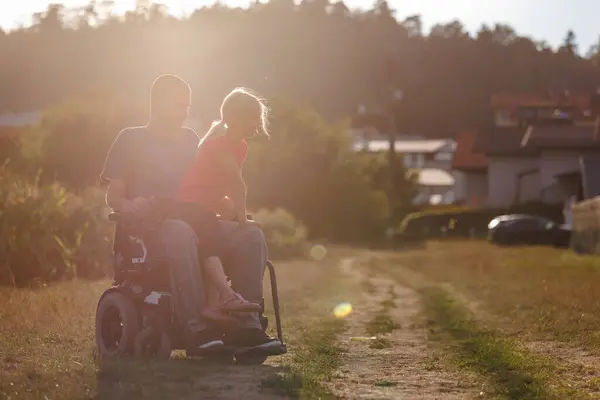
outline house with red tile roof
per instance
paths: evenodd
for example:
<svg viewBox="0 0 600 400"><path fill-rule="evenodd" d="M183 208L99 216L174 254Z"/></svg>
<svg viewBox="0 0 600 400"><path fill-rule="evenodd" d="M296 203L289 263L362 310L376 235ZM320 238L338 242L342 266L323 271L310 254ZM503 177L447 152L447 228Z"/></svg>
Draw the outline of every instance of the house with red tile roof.
<svg viewBox="0 0 600 400"><path fill-rule="evenodd" d="M475 150L475 146L478 135L476 131L466 131L459 133L457 139L457 144L452 163L453 170L458 171L463 174L463 189L461 195L457 200L474 207L487 205L488 182L487 179L488 159L484 153Z"/></svg>
<svg viewBox="0 0 600 400"><path fill-rule="evenodd" d="M598 113L598 94L545 93L501 94L492 96L491 103L494 113L494 123L492 127L476 134L471 132L464 133L458 138L455 159L453 164L454 168L466 171L466 181L471 183L468 193L482 193L484 170L487 182L487 206L505 207L518 203L537 201L553 204L562 203L574 197L586 197L586 182L594 182L590 174L600 175L584 165L597 165L594 160L600 157L600 144L596 120ZM594 185L600 185L600 179Z"/></svg>

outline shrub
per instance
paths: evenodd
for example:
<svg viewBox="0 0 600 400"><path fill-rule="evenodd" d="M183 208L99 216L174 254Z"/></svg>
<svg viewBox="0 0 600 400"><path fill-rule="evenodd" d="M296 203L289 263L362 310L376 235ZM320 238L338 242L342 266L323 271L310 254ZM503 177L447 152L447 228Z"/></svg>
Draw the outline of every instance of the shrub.
<svg viewBox="0 0 600 400"><path fill-rule="evenodd" d="M354 139L345 124L330 125L311 108L298 108L284 102L274 102L271 129L274 136L267 142L256 141L250 147L250 152L244 171L250 190L248 199L250 207L255 209L266 208L270 209L283 208L302 220L309 230L310 236L340 241L357 241L381 238L390 214L384 190L387 186L387 161L385 157L353 151L352 144ZM410 199L402 195L411 192L410 184L403 173L399 172L396 186L399 191L397 208L401 210Z"/></svg>
<svg viewBox="0 0 600 400"><path fill-rule="evenodd" d="M296 220L292 214L282 209L277 209L274 211L263 209L253 214L253 219L260 223L268 245L269 251L269 257L276 259L295 257L305 254L307 247L307 230L300 222Z"/></svg>
<svg viewBox="0 0 600 400"><path fill-rule="evenodd" d="M97 183L106 154L119 131L124 128L143 121L138 102L115 94L95 91L73 98L45 111L38 125L27 129L25 133L19 136L20 155L24 162L20 166L20 170L30 172L31 168L43 170L42 177L47 181L56 180L70 188L80 190Z"/></svg>
<svg viewBox="0 0 600 400"><path fill-rule="evenodd" d="M0 200L2 204L0 211L0 284L9 284L15 286L25 286L36 280L45 281L77 277L97 277L103 275L107 258L110 254L111 232L110 227L104 220L106 214L101 196L94 190L85 191L81 197L68 192L59 184L41 185L37 180L30 182L10 172L5 166L0 171Z"/></svg>
<svg viewBox="0 0 600 400"><path fill-rule="evenodd" d="M307 226L312 236L339 241L371 241L382 239L385 228L389 222L389 208L386 196L388 165L385 156L359 153L352 149L353 138L345 124L331 125L311 108L301 108L279 101L272 104L272 139L265 142L259 140L253 141L244 171L246 180L250 188L248 202L251 209L273 209L282 208L290 212ZM142 120L138 103L122 96L95 92L65 102L45 112L40 123L19 135L19 172L33 177L41 168L44 182L58 181L62 185L77 192L97 183L107 151L119 130ZM408 211L415 185L403 172L397 171L395 215L400 215Z"/></svg>
<svg viewBox="0 0 600 400"><path fill-rule="evenodd" d="M29 181L9 171L5 166L0 171L0 222L0 284L21 287L59 280L76 278L96 278L112 275L112 239L114 227L107 219L108 210L104 203L104 189L93 187L81 190L78 196L56 183L43 185L37 180ZM306 252L306 228L289 213L281 209L273 211L259 210L254 217L262 225L271 256L275 258L284 258L300 256Z"/></svg>

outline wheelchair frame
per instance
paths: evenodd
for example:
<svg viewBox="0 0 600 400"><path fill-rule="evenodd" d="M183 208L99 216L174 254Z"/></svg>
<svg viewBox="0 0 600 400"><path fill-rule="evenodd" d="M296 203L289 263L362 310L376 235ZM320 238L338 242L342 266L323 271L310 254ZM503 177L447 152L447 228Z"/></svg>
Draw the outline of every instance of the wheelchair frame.
<svg viewBox="0 0 600 400"><path fill-rule="evenodd" d="M115 274L113 285L104 292L99 300L96 315L96 339L100 354L104 356L115 356L129 354L137 356L156 356L162 358L170 357L171 350L185 350L190 355L202 356L235 357L240 364L260 364L269 356L284 354L288 351L284 342L275 267L270 260L265 264L269 274L277 335L282 347L267 350L255 351L251 349L229 348L225 347L218 352L204 352L195 350L190 346L183 324L178 320L175 312L179 298L172 290L173 284L167 278L168 288L156 283L164 273L169 274L164 259L149 263L147 244L135 234L135 228L124 229L127 223L134 223L132 219L120 214L110 213L109 219L117 224L114 250L115 254ZM130 248L117 249L123 239L137 243L140 247L142 255L133 255ZM264 315L264 298L259 316L263 330L268 328L268 320ZM120 321L114 314L114 308L118 310ZM114 320L105 320L106 315L113 316ZM164 286L165 279L161 279Z"/></svg>

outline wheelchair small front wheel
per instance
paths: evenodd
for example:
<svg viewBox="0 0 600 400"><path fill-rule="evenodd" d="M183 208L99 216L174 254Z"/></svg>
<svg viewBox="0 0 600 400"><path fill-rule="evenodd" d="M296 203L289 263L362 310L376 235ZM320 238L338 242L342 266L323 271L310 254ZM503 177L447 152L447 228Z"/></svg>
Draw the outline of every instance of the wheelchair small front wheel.
<svg viewBox="0 0 600 400"><path fill-rule="evenodd" d="M170 358L172 349L170 338L165 332L159 332L155 329L151 327L146 327L139 332L135 337L133 346L134 350L134 356L138 358L155 358L167 360Z"/></svg>
<svg viewBox="0 0 600 400"><path fill-rule="evenodd" d="M100 355L111 358L132 353L134 339L139 330L138 314L131 300L121 293L114 291L103 296L99 302L96 314L96 341Z"/></svg>

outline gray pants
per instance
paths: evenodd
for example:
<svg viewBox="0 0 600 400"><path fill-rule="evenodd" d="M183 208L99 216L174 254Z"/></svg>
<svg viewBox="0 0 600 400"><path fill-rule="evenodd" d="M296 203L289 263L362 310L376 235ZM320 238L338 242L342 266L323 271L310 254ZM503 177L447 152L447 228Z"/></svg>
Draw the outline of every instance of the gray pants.
<svg viewBox="0 0 600 400"><path fill-rule="evenodd" d="M206 299L203 285L211 283L204 281L197 249L198 242L195 232L187 223L177 220L168 220L161 225L158 234L157 243L160 257L166 259L169 266L173 289L176 293L178 308L177 312L179 320L187 323L188 327L194 334L208 327L200 314ZM264 236L260 229L253 226L237 229L238 223L227 221L219 221L220 232L216 232L224 241L224 251L220 258L235 290L247 300L257 303L263 299L263 280L267 257L267 248ZM238 318L243 326L250 328L262 328L257 313L239 314Z"/></svg>

